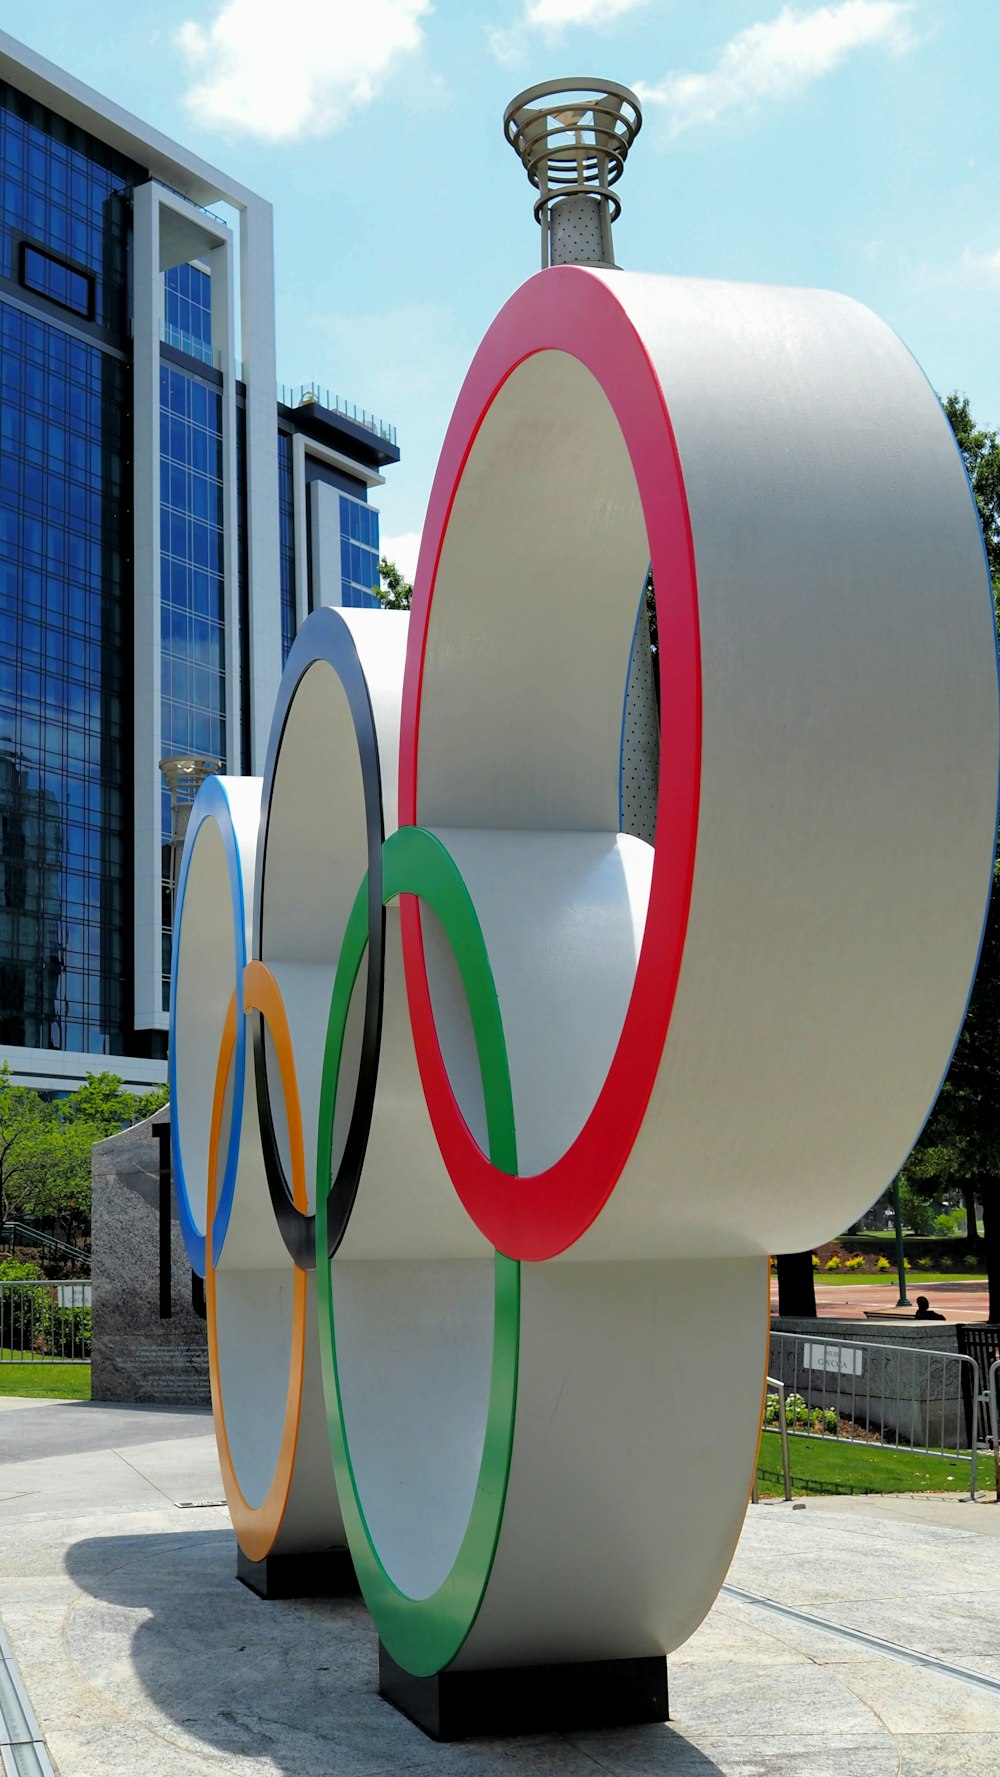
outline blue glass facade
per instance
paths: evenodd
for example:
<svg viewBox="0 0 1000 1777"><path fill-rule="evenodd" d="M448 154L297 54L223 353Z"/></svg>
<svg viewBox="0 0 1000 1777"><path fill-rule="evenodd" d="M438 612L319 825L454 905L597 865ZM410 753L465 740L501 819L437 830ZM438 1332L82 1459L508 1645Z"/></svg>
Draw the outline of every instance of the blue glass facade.
<svg viewBox="0 0 1000 1777"><path fill-rule="evenodd" d="M370 589L379 582L379 515L375 510L357 499L340 494L341 570L341 598L344 606L377 608L379 602Z"/></svg>
<svg viewBox="0 0 1000 1777"><path fill-rule="evenodd" d="M164 333L166 341L182 352L211 364L213 360L211 332L211 281L209 275L194 265L185 264L168 270L164 275Z"/></svg>
<svg viewBox="0 0 1000 1777"><path fill-rule="evenodd" d="M24 287L44 296L55 304L87 319L93 319L95 282L92 275L76 268L41 248L22 242L20 253L20 277Z"/></svg>
<svg viewBox="0 0 1000 1777"><path fill-rule="evenodd" d="M125 367L118 359L0 302L0 1042L123 1054L127 1011L122 999L126 933L126 813L123 803L123 723L128 605L123 530L125 463Z"/></svg>
<svg viewBox="0 0 1000 1777"><path fill-rule="evenodd" d="M282 666L287 659L296 631L295 551L292 440L290 435L279 431L278 440L279 553Z"/></svg>
<svg viewBox="0 0 1000 1777"><path fill-rule="evenodd" d="M131 372L122 357L65 328L94 320L125 344L128 188L145 173L36 103L0 82L0 278L36 305L32 314L0 298L0 1043L121 1055L130 1047L127 953L130 937L131 793L126 768L125 727L130 718L131 621L128 418Z"/></svg>
<svg viewBox="0 0 1000 1777"><path fill-rule="evenodd" d="M0 81L0 188L3 197L0 218L0 275L18 280L20 244L27 238L61 256L94 278L94 318L119 335L125 330L126 250L128 220L127 189L147 175L72 125Z"/></svg>
<svg viewBox="0 0 1000 1777"><path fill-rule="evenodd" d="M161 743L164 756L196 754L226 759L226 719L223 522L222 403L219 389L172 365L160 365L161 585ZM170 835L170 800L164 788L161 808L163 845L168 847ZM169 990L169 921L164 924L164 989Z"/></svg>
<svg viewBox="0 0 1000 1777"><path fill-rule="evenodd" d="M163 1057L167 1037L159 1009L154 847L170 838L168 796L135 815L136 770L150 784L156 757L194 754L218 757L248 772L259 688L270 683L278 591L282 658L288 655L296 625L292 441L283 409L278 430L279 586L256 586L252 646L250 561L273 560L273 513L246 510L248 420L241 383L235 383L235 437L229 438L230 394L213 362L211 275L192 263L164 273L158 413L149 350L157 313L130 314L128 262L136 249L135 289L148 289L157 250L173 238L149 172L0 80L0 1045L149 1058ZM347 474L331 477L339 510L343 603L369 605L378 561L378 522ZM314 415L309 429L322 454L354 457L369 470L397 458L394 442L328 415ZM148 720L153 662L134 658L136 628L146 646L151 618L160 632L160 723ZM238 245L251 255L270 251L270 219L263 213ZM266 457L268 418L257 403L252 448ZM156 421L160 426L159 490L146 473ZM161 930L164 982L169 964L169 898ZM171 177L182 191L191 172L182 152ZM156 756L135 760L136 735L145 733ZM133 510L144 557L134 561ZM229 250L209 263L233 273ZM233 549L225 533L225 514L234 515ZM237 685L226 683L227 642ZM261 362L255 375L270 382L274 367ZM45 94L57 108L62 100L54 84ZM233 574L226 596L224 553Z"/></svg>

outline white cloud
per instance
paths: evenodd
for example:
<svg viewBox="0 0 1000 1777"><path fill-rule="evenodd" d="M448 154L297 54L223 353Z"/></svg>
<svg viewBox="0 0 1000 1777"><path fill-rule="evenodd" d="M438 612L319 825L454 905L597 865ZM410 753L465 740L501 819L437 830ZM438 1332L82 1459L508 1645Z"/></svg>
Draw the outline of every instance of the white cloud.
<svg viewBox="0 0 1000 1777"><path fill-rule="evenodd" d="M393 536L382 536L380 542L381 555L393 562L407 580L412 583L415 575L422 533L412 531Z"/></svg>
<svg viewBox="0 0 1000 1777"><path fill-rule="evenodd" d="M647 4L647 0L525 0L522 14L510 29L498 29L489 35L490 48L502 64L518 60L526 46L525 37L528 32L540 31L552 40L569 28L603 27L627 13Z"/></svg>
<svg viewBox="0 0 1000 1777"><path fill-rule="evenodd" d="M658 85L635 84L644 103L665 106L670 114L670 129L673 136L694 125L713 122L727 113L751 110L763 102L788 98L839 67L850 54L862 48L879 46L899 54L914 42L907 21L911 8L910 0L841 0L805 11L787 4L773 20L755 23L732 38L721 50L712 68L703 73L669 73Z"/></svg>
<svg viewBox="0 0 1000 1777"><path fill-rule="evenodd" d="M396 63L420 49L424 37L419 22L431 9L430 0L368 0L363 8L344 0L227 0L207 27L189 19L180 26L176 39L189 63L195 80L184 96L185 107L202 125L278 140L330 133L344 124L355 111L374 100Z"/></svg>
<svg viewBox="0 0 1000 1777"><path fill-rule="evenodd" d="M646 3L646 0L527 0L524 10L524 22L528 27L557 32L572 26L583 26L608 23L617 17Z"/></svg>
<svg viewBox="0 0 1000 1777"><path fill-rule="evenodd" d="M959 261L959 275L962 279L981 283L1000 288L1000 248L990 253L977 253L970 248L966 248Z"/></svg>

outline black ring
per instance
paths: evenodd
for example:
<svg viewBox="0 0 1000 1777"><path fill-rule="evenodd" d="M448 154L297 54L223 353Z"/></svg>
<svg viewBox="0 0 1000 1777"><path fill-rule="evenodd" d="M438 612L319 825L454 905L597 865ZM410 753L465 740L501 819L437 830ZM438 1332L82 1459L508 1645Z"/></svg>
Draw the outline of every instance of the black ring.
<svg viewBox="0 0 1000 1777"><path fill-rule="evenodd" d="M279 688L265 761L254 889L253 958L263 962L265 868L271 799L285 728L300 684L312 666L321 662L333 668L343 688L354 726L362 777L368 859L368 941L365 1008L356 1092L343 1154L328 1196L328 1250L331 1258L344 1238L357 1194L371 1126L380 1054L384 990L385 912L382 902L382 850L384 830L379 749L367 682L350 628L334 607L322 607L308 617L291 648ZM315 1269L315 1217L297 1210L277 1143L270 1101L263 1019L255 1012L252 1019L255 1078L262 1151L269 1192L279 1232L294 1263L303 1270Z"/></svg>

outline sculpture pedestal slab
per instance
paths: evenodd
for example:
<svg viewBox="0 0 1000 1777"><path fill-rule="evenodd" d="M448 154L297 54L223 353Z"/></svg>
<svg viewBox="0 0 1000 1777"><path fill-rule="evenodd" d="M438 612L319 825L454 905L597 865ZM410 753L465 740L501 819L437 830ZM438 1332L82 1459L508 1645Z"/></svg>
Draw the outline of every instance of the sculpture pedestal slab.
<svg viewBox="0 0 1000 1777"><path fill-rule="evenodd" d="M319 1597L358 1596L360 1590L352 1559L347 1548L271 1555L254 1562L237 1547L237 1578L260 1597L268 1600Z"/></svg>
<svg viewBox="0 0 1000 1777"><path fill-rule="evenodd" d="M415 1677L400 1667L379 1643L379 1693L435 1740L454 1741L474 1736L519 1734L639 1725L668 1720L667 1668L665 1655L614 1660L487 1670L446 1670L429 1677Z"/></svg>

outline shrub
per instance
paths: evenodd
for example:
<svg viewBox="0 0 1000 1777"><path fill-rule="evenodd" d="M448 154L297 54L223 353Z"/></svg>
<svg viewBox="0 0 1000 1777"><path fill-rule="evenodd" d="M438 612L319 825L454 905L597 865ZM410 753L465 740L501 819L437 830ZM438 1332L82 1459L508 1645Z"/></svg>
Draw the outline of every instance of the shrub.
<svg viewBox="0 0 1000 1777"><path fill-rule="evenodd" d="M834 1253L827 1261L824 1268L828 1272L839 1271L841 1268L841 1258Z"/></svg>
<svg viewBox="0 0 1000 1777"><path fill-rule="evenodd" d="M947 1254L942 1254L938 1261L938 1269L942 1272L950 1272L953 1268L953 1260L951 1256Z"/></svg>
<svg viewBox="0 0 1000 1777"><path fill-rule="evenodd" d="M786 1398L786 1417L788 1425L808 1425L810 1417L810 1411L803 1397L797 1394L788 1394Z"/></svg>
<svg viewBox="0 0 1000 1777"><path fill-rule="evenodd" d="M886 1273L891 1271L892 1267L891 1263L885 1255L881 1255L877 1258L875 1270L880 1273Z"/></svg>
<svg viewBox="0 0 1000 1777"><path fill-rule="evenodd" d="M809 1406L800 1394L788 1394L785 1401L787 1426L791 1429L798 1427L807 1430L835 1433L838 1426L837 1414L834 1409ZM780 1423L779 1408L779 1395L770 1392L765 1399L764 1426L776 1426Z"/></svg>
<svg viewBox="0 0 1000 1777"><path fill-rule="evenodd" d="M41 1279L41 1273L34 1265L10 1258L0 1262L0 1345L19 1351L37 1348L44 1327L45 1309L44 1304L36 1304L34 1299L38 1292L20 1288L4 1289L3 1284L33 1283Z"/></svg>
<svg viewBox="0 0 1000 1777"><path fill-rule="evenodd" d="M911 1268L911 1264L909 1259L904 1255L903 1261L903 1265L904 1271L909 1271Z"/></svg>
<svg viewBox="0 0 1000 1777"><path fill-rule="evenodd" d="M60 1305L58 1287L46 1282L41 1272L32 1265L9 1260L0 1265L0 1344L16 1351L32 1351L39 1356L62 1356L88 1359L91 1354L91 1307ZM5 1288L4 1285L23 1283L44 1286L30 1289Z"/></svg>
<svg viewBox="0 0 1000 1777"><path fill-rule="evenodd" d="M813 1253L812 1256L812 1267L814 1271L818 1270L820 1267L820 1261L817 1254Z"/></svg>
<svg viewBox="0 0 1000 1777"><path fill-rule="evenodd" d="M60 1307L54 1293L47 1306L44 1321L44 1333L45 1349L49 1355L88 1359L91 1355L92 1309L88 1307Z"/></svg>
<svg viewBox="0 0 1000 1777"><path fill-rule="evenodd" d="M923 1271L928 1271L933 1269L934 1261L930 1256L924 1255L917 1260L917 1268Z"/></svg>
<svg viewBox="0 0 1000 1777"><path fill-rule="evenodd" d="M0 1261L0 1281L33 1281L42 1279L42 1272L33 1264L9 1257Z"/></svg>
<svg viewBox="0 0 1000 1777"><path fill-rule="evenodd" d="M844 1271L856 1272L864 1268L865 1261L863 1255L859 1254L853 1254L844 1261Z"/></svg>
<svg viewBox="0 0 1000 1777"><path fill-rule="evenodd" d="M965 1268L970 1271L975 1271L980 1269L980 1262L976 1255L972 1253L967 1253L964 1258L963 1263Z"/></svg>

